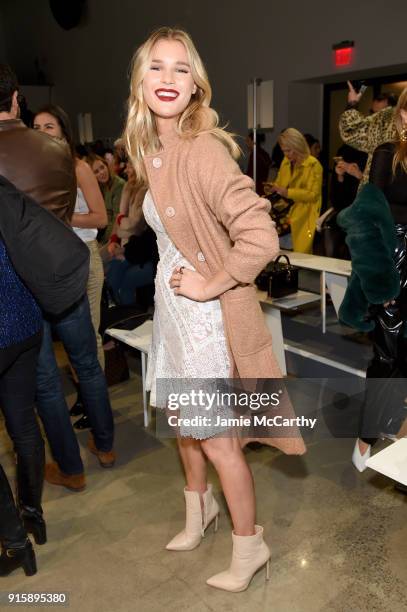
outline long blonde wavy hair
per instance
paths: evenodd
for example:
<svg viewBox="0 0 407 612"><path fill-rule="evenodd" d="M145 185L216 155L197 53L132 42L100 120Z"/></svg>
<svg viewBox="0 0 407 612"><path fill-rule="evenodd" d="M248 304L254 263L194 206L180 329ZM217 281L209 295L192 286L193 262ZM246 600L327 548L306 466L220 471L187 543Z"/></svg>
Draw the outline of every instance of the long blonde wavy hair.
<svg viewBox="0 0 407 612"><path fill-rule="evenodd" d="M403 124L402 116L400 111L403 110L407 111L407 88L405 88L400 95L394 113L394 122L397 134L396 139L396 148L393 160L393 175L395 175L398 166L400 165L404 173L407 173L407 141L403 140L402 136L406 137L407 133L406 128Z"/></svg>
<svg viewBox="0 0 407 612"><path fill-rule="evenodd" d="M240 149L232 135L219 126L219 117L215 110L210 107L212 92L205 67L188 33L180 29L163 27L154 31L135 53L132 60L130 82L130 94L128 100L128 112L123 137L129 157L133 165L137 179L143 183L147 183L143 159L144 155L156 153L162 148L158 136L154 115L144 100L143 91L143 79L150 65L152 50L155 44L161 39L180 41L184 46L187 52L191 69L191 74L197 88L187 107L179 117L177 125L177 133L183 138L190 138L204 132L213 134L227 147L233 157L237 158L240 154Z"/></svg>

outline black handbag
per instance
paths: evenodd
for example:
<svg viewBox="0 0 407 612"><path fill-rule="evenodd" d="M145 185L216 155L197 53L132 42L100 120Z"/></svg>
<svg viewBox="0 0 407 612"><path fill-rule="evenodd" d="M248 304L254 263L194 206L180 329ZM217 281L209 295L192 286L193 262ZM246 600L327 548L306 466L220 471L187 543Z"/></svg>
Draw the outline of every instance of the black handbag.
<svg viewBox="0 0 407 612"><path fill-rule="evenodd" d="M266 197L271 203L272 207L271 208L270 215L273 221L275 222L276 230L279 236L282 236L290 233L290 228L289 219L288 215L294 203L294 201L290 199L282 197L278 193L274 193Z"/></svg>
<svg viewBox="0 0 407 612"><path fill-rule="evenodd" d="M290 264L288 256L284 255L280 255L259 274L255 281L255 283L260 290L267 291L269 297L275 298L279 298L298 292L298 272L299 268ZM286 263L281 263L278 261L282 258L286 258Z"/></svg>
<svg viewBox="0 0 407 612"><path fill-rule="evenodd" d="M298 292L298 274L299 268L295 266L291 265L290 261L287 255L279 255L271 265L271 273L269 278L268 291L269 297L278 298L286 296ZM280 263L280 259L285 258L287 263Z"/></svg>

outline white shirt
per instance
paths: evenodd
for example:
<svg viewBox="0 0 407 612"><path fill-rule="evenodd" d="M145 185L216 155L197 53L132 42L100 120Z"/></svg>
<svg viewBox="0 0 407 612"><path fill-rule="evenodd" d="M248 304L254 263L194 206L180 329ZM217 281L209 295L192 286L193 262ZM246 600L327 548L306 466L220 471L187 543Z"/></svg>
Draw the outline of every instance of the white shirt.
<svg viewBox="0 0 407 612"><path fill-rule="evenodd" d="M97 236L98 230L95 228L81 228L73 227L73 229L76 234L81 240L85 242L89 242L95 240ZM77 195L74 212L78 214L85 214L89 213L89 209L86 201L82 191L80 188L77 188Z"/></svg>

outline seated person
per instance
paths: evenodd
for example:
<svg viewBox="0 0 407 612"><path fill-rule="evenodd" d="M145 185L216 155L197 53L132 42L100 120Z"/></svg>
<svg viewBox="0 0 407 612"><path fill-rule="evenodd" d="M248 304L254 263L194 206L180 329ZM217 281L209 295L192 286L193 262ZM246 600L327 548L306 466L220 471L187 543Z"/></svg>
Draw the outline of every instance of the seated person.
<svg viewBox="0 0 407 612"><path fill-rule="evenodd" d="M135 177L131 162L126 164L126 173L128 177L128 181L123 190L120 205L120 211L117 217L107 248L112 259L106 266L106 281L116 303L122 305L129 305L136 303L136 289L148 285L153 284L154 280L156 262L158 262L155 236L148 227L144 218L142 207L146 191L145 187L140 187Z"/></svg>
<svg viewBox="0 0 407 612"><path fill-rule="evenodd" d="M114 223L119 211L121 197L125 182L122 178L112 173L106 160L98 155L91 154L85 160L91 167L95 175L101 189L105 204L108 218L108 224L106 229L100 231L98 235L98 240L103 246L108 242L112 232Z"/></svg>
<svg viewBox="0 0 407 612"><path fill-rule="evenodd" d="M136 304L137 300L137 290L148 285L153 285L158 257L155 234L148 226L141 235L135 236L131 236L125 245L122 254L116 255L109 264L106 277L106 282L117 305L129 305Z"/></svg>

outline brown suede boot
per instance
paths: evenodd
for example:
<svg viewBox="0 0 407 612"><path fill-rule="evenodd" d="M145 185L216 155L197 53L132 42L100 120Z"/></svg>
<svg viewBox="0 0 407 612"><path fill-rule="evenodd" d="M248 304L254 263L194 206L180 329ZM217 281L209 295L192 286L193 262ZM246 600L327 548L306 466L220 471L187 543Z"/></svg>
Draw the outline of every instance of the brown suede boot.
<svg viewBox="0 0 407 612"><path fill-rule="evenodd" d="M79 492L84 490L86 486L85 474L83 473L75 475L70 475L64 474L56 463L50 463L45 465L45 480L49 483L56 485L63 486L74 492Z"/></svg>
<svg viewBox="0 0 407 612"><path fill-rule="evenodd" d="M90 434L88 440L88 447L91 452L96 455L99 461L100 465L104 468L108 468L113 467L116 459L116 456L113 450L109 451L101 451L97 449L94 439L92 434Z"/></svg>

